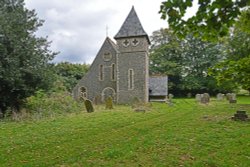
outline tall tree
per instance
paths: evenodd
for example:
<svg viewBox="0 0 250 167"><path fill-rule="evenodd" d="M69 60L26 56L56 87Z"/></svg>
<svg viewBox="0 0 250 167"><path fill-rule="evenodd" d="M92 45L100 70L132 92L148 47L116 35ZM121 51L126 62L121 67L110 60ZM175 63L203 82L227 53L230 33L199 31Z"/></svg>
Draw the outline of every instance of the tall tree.
<svg viewBox="0 0 250 167"><path fill-rule="evenodd" d="M195 93L198 92L207 92L214 93L220 91L227 91L225 90L232 87L225 87L221 88L216 85L216 80L212 77L208 75L208 69L213 66L219 61L223 59L224 55L222 51L223 47L222 45L208 42L205 42L200 39L196 38L192 35L188 35L182 40L177 37L171 30L167 29L163 29L154 32L151 38L152 43L152 47L150 50L150 72L153 74L163 74L169 76L169 91L176 94L183 95L184 93L191 92Z"/></svg>
<svg viewBox="0 0 250 167"><path fill-rule="evenodd" d="M9 106L13 109L18 110L24 99L32 94L39 89L46 89L52 81L49 62L54 58L55 54L49 50L49 43L46 38L36 37L34 33L42 24L44 22L38 19L34 10L29 10L25 8L24 0L1 0L0 3L0 110L5 111Z"/></svg>
<svg viewBox="0 0 250 167"><path fill-rule="evenodd" d="M169 83L168 85L169 87L170 92L177 91L178 91L182 73L182 52L181 41L177 38L178 37L172 33L174 32L168 29L160 29L160 30L153 32L153 34L151 37L151 45L152 43L150 50L150 71L151 75L168 75Z"/></svg>
<svg viewBox="0 0 250 167"><path fill-rule="evenodd" d="M225 59L221 62L220 62L210 70L210 74L214 76L217 80L219 84L222 84L226 82L230 82L247 90L250 92L250 33L249 29L250 21L250 9L243 11L241 16L240 18L234 27L232 33L228 37L224 39L224 42L226 47L225 52L226 50L226 59Z"/></svg>
<svg viewBox="0 0 250 167"><path fill-rule="evenodd" d="M55 68L56 73L59 77L59 80L61 80L68 91L72 91L73 88L77 83L87 72L89 68L89 65L85 64L74 64L67 62L62 62L57 64L56 63Z"/></svg>
<svg viewBox="0 0 250 167"><path fill-rule="evenodd" d="M215 40L223 36L227 35L230 27L232 27L235 22L237 18L241 13L241 9L245 7L249 7L250 1L248 0L198 0L198 10L195 16L192 17L185 20L184 17L188 8L194 6L194 0L170 0L162 2L160 9L160 13L162 14L161 19L168 19L168 22L171 28L175 30L179 36L184 37L188 34L192 33L196 36L202 36L203 39Z"/></svg>

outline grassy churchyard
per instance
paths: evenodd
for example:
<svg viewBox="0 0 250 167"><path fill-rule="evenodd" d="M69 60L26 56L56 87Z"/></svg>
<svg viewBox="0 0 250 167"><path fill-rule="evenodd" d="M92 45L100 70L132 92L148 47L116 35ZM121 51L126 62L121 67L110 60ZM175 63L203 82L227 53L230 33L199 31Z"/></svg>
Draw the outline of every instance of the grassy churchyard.
<svg viewBox="0 0 250 167"><path fill-rule="evenodd" d="M238 97L238 104L230 104L226 101L218 101L213 98L209 105L205 105L197 104L194 99L173 99L174 106L168 106L163 103L153 103L150 111L144 113L140 112L134 112L130 106L117 106L112 110L105 110L105 106L97 106L95 112L91 113L87 113L84 111L80 113L41 119L36 121L28 121L16 122L4 121L0 122L0 166L59 166L63 167L72 166L167 166L195 166L199 167L203 166L216 167L231 166L250 167L250 121L246 122L234 121L230 119L237 109L244 109L250 116L250 97Z"/></svg>

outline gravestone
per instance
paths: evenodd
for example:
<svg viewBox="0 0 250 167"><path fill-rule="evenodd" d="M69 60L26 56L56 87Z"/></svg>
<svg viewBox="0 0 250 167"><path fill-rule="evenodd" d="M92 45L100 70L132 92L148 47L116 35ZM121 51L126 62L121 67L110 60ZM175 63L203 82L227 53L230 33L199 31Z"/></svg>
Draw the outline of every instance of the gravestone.
<svg viewBox="0 0 250 167"><path fill-rule="evenodd" d="M173 94L169 94L167 99L166 102L168 105L172 106L173 105L173 101L172 100L174 96Z"/></svg>
<svg viewBox="0 0 250 167"><path fill-rule="evenodd" d="M247 121L248 119L248 115L247 117L246 111L242 110L239 110L235 113L237 114L233 114L235 115L231 118L234 120L236 120Z"/></svg>
<svg viewBox="0 0 250 167"><path fill-rule="evenodd" d="M113 100L111 96L109 96L105 101L105 105L106 107L104 108L109 109L113 109Z"/></svg>
<svg viewBox="0 0 250 167"><path fill-rule="evenodd" d="M236 98L236 94L235 93L231 93L231 96L229 100L229 103L236 103L237 102Z"/></svg>
<svg viewBox="0 0 250 167"><path fill-rule="evenodd" d="M222 101L220 100L224 100L224 97L225 95L221 93L218 93L217 96L217 100Z"/></svg>
<svg viewBox="0 0 250 167"><path fill-rule="evenodd" d="M201 94L196 94L195 98L197 102L201 102Z"/></svg>
<svg viewBox="0 0 250 167"><path fill-rule="evenodd" d="M88 113L94 112L94 110L92 102L88 99L87 98L84 102L86 109Z"/></svg>
<svg viewBox="0 0 250 167"><path fill-rule="evenodd" d="M226 99L229 101L231 99L232 95L231 93L227 93L226 95Z"/></svg>
<svg viewBox="0 0 250 167"><path fill-rule="evenodd" d="M193 97L192 96L192 93L188 93L187 96L189 98Z"/></svg>
<svg viewBox="0 0 250 167"><path fill-rule="evenodd" d="M208 93L205 93L201 95L201 103L204 104L208 104L210 100L210 97Z"/></svg>
<svg viewBox="0 0 250 167"><path fill-rule="evenodd" d="M102 100L100 95L98 95L94 97L93 102L95 105L98 105L102 104Z"/></svg>

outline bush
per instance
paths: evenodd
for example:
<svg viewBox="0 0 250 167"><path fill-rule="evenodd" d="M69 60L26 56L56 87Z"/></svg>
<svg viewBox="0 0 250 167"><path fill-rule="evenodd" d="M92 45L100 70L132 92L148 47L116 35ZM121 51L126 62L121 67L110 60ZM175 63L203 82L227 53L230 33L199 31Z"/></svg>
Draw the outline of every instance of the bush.
<svg viewBox="0 0 250 167"><path fill-rule="evenodd" d="M69 113L80 112L84 109L84 104L75 101L68 92L54 92L50 94L49 95L44 92L42 90L38 91L37 91L35 95L28 98L25 105L25 109L29 112L33 114L40 114L44 116L49 116L53 115Z"/></svg>

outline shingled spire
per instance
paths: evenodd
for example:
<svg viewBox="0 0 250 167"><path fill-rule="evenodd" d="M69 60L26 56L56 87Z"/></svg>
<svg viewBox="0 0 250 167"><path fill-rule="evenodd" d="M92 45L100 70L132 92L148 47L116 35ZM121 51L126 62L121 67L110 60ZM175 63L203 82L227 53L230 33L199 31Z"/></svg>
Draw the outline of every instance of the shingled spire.
<svg viewBox="0 0 250 167"><path fill-rule="evenodd" d="M146 36L149 43L149 39L147 34L144 30L139 19L133 6L129 14L121 27L119 31L115 36L114 38L116 39L120 38L131 37Z"/></svg>

